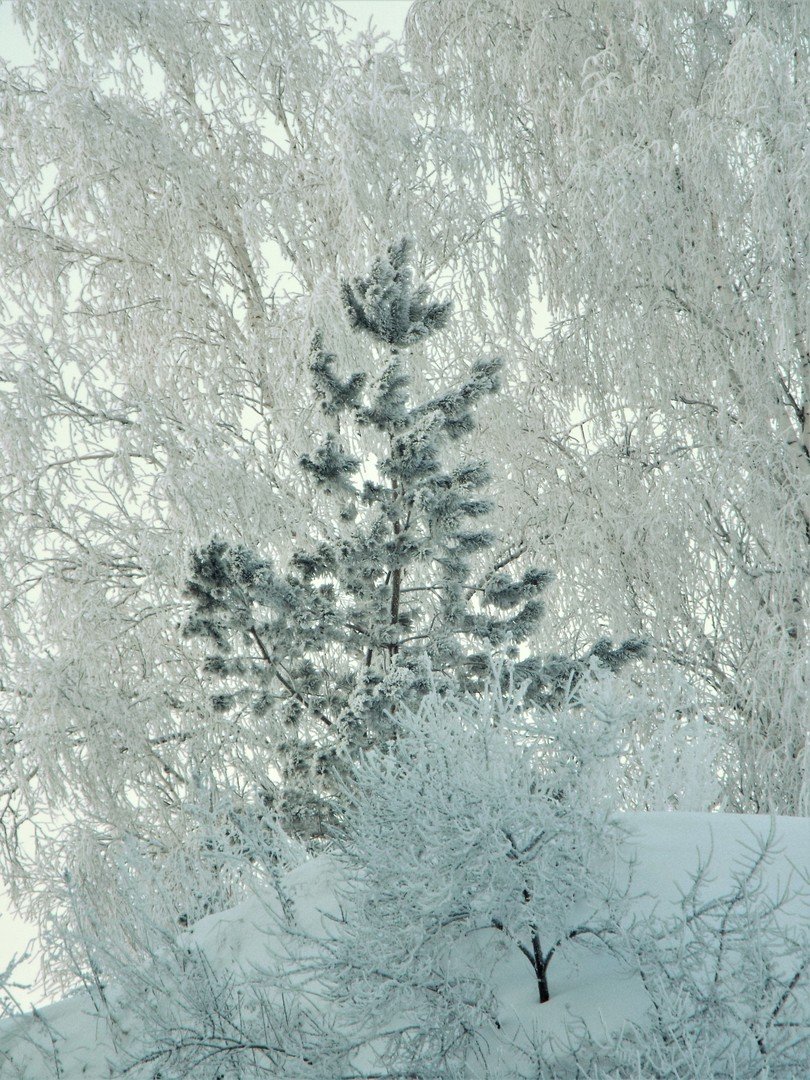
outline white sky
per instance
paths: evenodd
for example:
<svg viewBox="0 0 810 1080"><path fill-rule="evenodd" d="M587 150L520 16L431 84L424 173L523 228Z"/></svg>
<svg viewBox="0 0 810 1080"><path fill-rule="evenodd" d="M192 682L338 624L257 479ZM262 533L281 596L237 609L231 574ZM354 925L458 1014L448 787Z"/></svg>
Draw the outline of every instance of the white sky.
<svg viewBox="0 0 810 1080"><path fill-rule="evenodd" d="M411 0L339 0L338 6L356 20L355 31L359 32L368 28L370 19L377 29L396 39L401 35ZM37 928L16 918L7 909L0 880L0 974L14 955L22 953L35 934ZM32 61L32 53L24 36L14 21L11 0L0 0L0 59L12 65L27 64ZM34 990L21 989L14 992L18 1003L23 1006L41 1001L41 994ZM18 969L17 977L23 982L31 982L37 977L36 963L30 962Z"/></svg>
<svg viewBox="0 0 810 1080"><path fill-rule="evenodd" d="M411 4L411 0L342 0L339 4L347 13L358 20L358 29L364 29L371 18L378 28L394 37L399 37L402 32L407 12Z"/></svg>
<svg viewBox="0 0 810 1080"><path fill-rule="evenodd" d="M411 0L337 0L337 5L357 21L357 31L366 29L371 19L377 28L393 37L399 37L402 32L407 12L411 4ZM19 64L29 62L31 54L25 38L15 23L12 8L12 0L0 0L0 57L11 63Z"/></svg>
<svg viewBox="0 0 810 1080"><path fill-rule="evenodd" d="M16 64L28 62L30 56L30 51L22 34L14 22L10 0L0 0L0 59Z"/></svg>

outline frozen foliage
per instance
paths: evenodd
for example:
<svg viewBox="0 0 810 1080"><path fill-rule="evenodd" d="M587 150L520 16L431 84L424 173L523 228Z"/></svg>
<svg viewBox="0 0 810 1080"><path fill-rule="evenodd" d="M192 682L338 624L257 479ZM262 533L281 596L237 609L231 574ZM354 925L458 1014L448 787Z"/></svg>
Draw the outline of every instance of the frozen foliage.
<svg viewBox="0 0 810 1080"><path fill-rule="evenodd" d="M405 50L367 35L351 42L341 11L324 0L156 0L140 7L86 0L19 0L14 6L35 48L33 68L1 67L2 331L0 527L3 539L0 742L0 844L15 896L34 920L65 914L64 864L104 898L113 887L103 852L132 835L164 865L176 913L203 914L206 894L229 897L185 808L236 804L239 813L257 814L279 757L264 716L243 708L236 723L223 724L193 653L178 635L178 600L192 551L216 535L286 568L307 537L329 533L328 495L303 483L297 461L340 415L312 411L306 376L317 326L350 368L337 378L350 400L373 365L370 334L351 333L337 284L395 236L413 235L423 279L453 300L456 317L413 356L411 391L420 402L462 382L472 346L510 359L480 421L509 557L521 549L528 565L553 566L559 579L537 645L575 657L598 633L652 637L669 671L650 684L653 696L680 672L695 691L688 722L718 748L723 792L704 786L706 807L801 809L806 714L807 440L804 256L807 169L800 150L806 117L807 4L566 3L419 1L413 6ZM666 694L628 742L650 761L668 759ZM415 285L408 301L408 325L427 330L437 315ZM36 857L19 842L36 828ZM364 295L350 285L358 316Z"/></svg>
<svg viewBox="0 0 810 1080"><path fill-rule="evenodd" d="M581 595L580 623L561 618L573 633L622 611L629 627L649 634L661 660L684 671L733 752L725 771L727 805L738 809L808 811L806 748L809 686L808 583L810 579L810 347L808 343L807 243L810 197L806 151L810 6L802 0L744 0L731 4L674 0L515 0L471 5L467 0L414 0L407 24L408 53L436 110L476 135L476 159L499 178L501 246L512 258L495 316L507 335L519 316L528 278L548 308L547 332L522 332L529 393L513 419L527 445L519 460L527 498L517 517L534 526L561 578L560 596Z"/></svg>
<svg viewBox="0 0 810 1080"><path fill-rule="evenodd" d="M466 136L416 115L400 54L371 35L354 41L343 13L326 0L158 0L145 4L23 0L13 5L32 42L36 63L29 69L0 63L2 332L0 388L0 527L3 549L0 708L0 847L17 899L35 920L66 910L61 868L81 862L99 898L112 887L101 851L130 833L164 863L178 910L194 910L199 881L186 893L190 873L208 860L186 806L221 802L225 790L249 805L269 774L263 718L244 713L237 729L210 708L210 688L178 630L178 598L188 571L188 553L217 533L238 547L272 543L282 565L321 524L322 501L301 483L297 464L316 428L306 376L311 340L318 325L330 327L330 345L348 351L351 332L341 314L340 279L405 231L419 237L420 252L456 294L474 267L460 259L492 210L468 190L475 170ZM434 362L458 376L456 340ZM433 372L416 371L419 393L429 396ZM36 857L19 843L36 821ZM360 367L365 360L360 337L354 337Z"/></svg>
<svg viewBox="0 0 810 1080"><path fill-rule="evenodd" d="M550 640L565 658L523 672L565 686L573 659L599 633L654 638L655 678L581 685L557 717L582 743L569 753L598 806L807 810L809 422L806 265L808 9L800 0L718 3L671 0L415 0L404 46L347 34L345 16L326 0L109 0L15 0L37 55L32 69L0 65L2 352L0 379L0 621L0 850L16 901L44 926L52 981L84 979L90 992L23 1026L49 1055L3 1068L30 1076L114 1072L108 1062L157 1053L144 1071L238 1072L314 1069L331 1078L362 1073L344 1031L268 960L264 988L246 960L258 938L299 961L300 927L285 939L281 880L327 897L346 889L323 860L281 874L290 849L274 818L285 759L305 778L303 834L321 829L319 753L344 764L378 737L387 713L346 685L329 702L342 718L345 690L370 723L338 733L310 713L281 729L301 687L262 708L268 662L224 674L221 693L247 692L224 717L181 630L179 602L190 554L220 535L229 574L262 577L282 611L291 574L308 602L324 584L318 538L339 547L373 510L391 509L396 471L430 459L390 457L411 400L430 403L445 433L440 467L452 477L466 413L443 394L467 385L472 347L510 358L478 419L505 543L490 553L503 566L483 584L485 548L469 553L472 629L458 659L511 646L497 635L541 582L505 572L515 562L554 568L561 582L524 647L543 656ZM717 871L731 899L699 921L687 909L628 940L621 971L644 970L661 1022L638 1021L617 1052L597 1021L616 996L586 959L575 978L562 946L551 967L552 999L539 1007L529 958L492 927L511 975L491 991L501 1003L528 979L519 1031L532 1033L539 1011L564 1043L566 1007L591 1005L593 1044L568 1049L608 1075L738 1073L755 1062L772 1076L807 1072L787 1042L801 983L775 1009L798 969L781 966L776 922L751 881L751 920L725 869ZM274 879L269 900L237 934L239 961L185 955L182 930ZM735 996L679 961L698 952L725 965L721 911L729 911L732 967L754 991ZM339 282L400 234L412 235L422 264L412 279L397 250L340 293ZM693 849L682 833L707 822L672 814L643 823L662 851ZM381 669L393 672L407 643L367 623ZM638 871L656 897L673 875L647 843ZM230 618L278 619L280 608L229 599ZM293 650L300 661L331 601L322 600ZM506 1050L493 1075L519 1075L534 1051L527 1057ZM241 919L231 911L202 926L215 938ZM311 677L344 675L315 649ZM144 990L119 1008L107 980ZM798 853L807 837L796 820L780 825ZM442 327L448 311L417 280L452 298L456 317ZM244 643L235 627L224 662L237 663ZM738 1035L733 1046L705 1036L709 1026ZM439 494L425 509L439 522L448 510ZM305 1063L300 1032L321 1039ZM716 823L727 848L740 822ZM309 367L323 409L311 408ZM620 743L611 758L600 731ZM469 502L483 498L471 474ZM252 977L249 1007L238 995Z"/></svg>
<svg viewBox="0 0 810 1080"><path fill-rule="evenodd" d="M589 807L586 790L578 790L566 731L557 737L517 730L521 709L492 690L481 700L425 698L417 714L403 717L395 741L386 752L374 752L360 761L339 848L339 861L353 890L343 896L346 914L331 950L331 991L352 1031L364 1031L371 1016L396 1016L397 1024L375 1038L372 1070L389 1075L454 1075L471 1056L487 1060L483 1048L510 1038L499 1019L502 1007L493 991L493 976L506 957L522 959L532 976L521 980L525 992L533 981L535 1002L546 1003L550 995L549 967L556 954L584 941L599 941L614 931L609 914L610 882L617 831Z"/></svg>
<svg viewBox="0 0 810 1080"><path fill-rule="evenodd" d="M451 303L431 301L429 287L423 284L414 290L412 283L412 270L409 264L408 240L403 239L390 248L387 256L376 261L368 278L344 283L342 293L352 326L368 331L376 340L397 347L408 347L446 325Z"/></svg>
<svg viewBox="0 0 810 1080"><path fill-rule="evenodd" d="M145 900L155 883L150 861L130 869L141 882L129 915L141 948L134 952L95 931L71 943L88 972L85 992L31 1016L0 1024L0 1057L4 1077L74 1080L84 1076L211 1080L278 1076L365 1080L375 1077L607 1079L795 1080L806 1072L810 1026L808 1007L807 861L808 822L722 815L645 814L610 820L590 804L587 766L615 744L616 727L582 713L578 730L556 729L551 715L516 709L495 685L486 701L426 697L418 713L402 717L402 738L360 761L350 811L332 852L289 869L280 861L268 861L243 904L201 920L184 933L155 924ZM266 842L266 830L246 828L240 836L248 847ZM538 981L537 951L545 958L548 1001Z"/></svg>
<svg viewBox="0 0 810 1080"><path fill-rule="evenodd" d="M775 856L775 825L768 832L754 833L739 845L728 891L717 893L710 855L693 873L675 914L663 916L655 911L632 925L624 937L624 954L644 988L649 1007L644 1022L630 1024L620 1036L596 1041L587 1035L577 1047L575 1030L568 1033L569 1053L561 1055L552 1072L541 1066L537 1076L557 1080L583 1076L621 1080L713 1078L801 1077L810 1063L810 1008L808 1001L810 946L805 915L794 927L783 909L796 898L796 883L771 877L767 871ZM799 888L804 912L808 904L806 865Z"/></svg>
<svg viewBox="0 0 810 1080"><path fill-rule="evenodd" d="M615 678L589 678L577 685L575 699L559 713L556 723L561 731L569 731L568 741L572 749L580 738L583 742L580 752L590 800L610 810L674 810L697 811L722 805L722 776L725 766L725 750L722 738L696 708L694 691L687 681L676 676L670 683L661 678L653 691L632 678L632 669ZM606 732L607 744L596 754L593 740L598 731Z"/></svg>
<svg viewBox="0 0 810 1080"><path fill-rule="evenodd" d="M775 828L741 847L729 890L719 895L713 885L710 859L695 872L676 915L665 918L654 916L631 930L631 951L652 1007L652 1028L637 1029L614 1053L624 1068L617 1075L635 1076L639 1072L668 1078L713 1077L801 1076L810 1061L810 1009L808 1003L810 956L806 921L792 928L780 911L795 887L790 880L771 882L763 871L773 858Z"/></svg>
<svg viewBox="0 0 810 1080"><path fill-rule="evenodd" d="M261 796L299 836L321 836L336 811L330 789L359 751L395 733L399 709L416 703L429 687L473 693L487 678L494 658L501 657L503 678L522 688L526 703L546 706L559 702L592 663L614 672L645 649L642 642L630 639L617 649L603 638L581 658L538 657L532 649L550 573L530 566L510 575L505 568L520 557L519 549L498 560L492 553L497 537L486 525L494 505L485 492L491 475L485 462L464 456L455 446L474 434L474 407L500 389L500 360L475 361L462 383L418 404L410 402L411 365L399 350L424 341L448 323L449 303L432 301L425 285L414 286L408 242L403 239L375 262L368 277L344 283L344 302L353 327L366 331L385 352L379 376L367 389L365 373L339 374L337 357L325 351L322 335L316 336L310 368L316 394L331 426L314 453L301 457L301 468L333 508L333 520L321 542L295 551L285 572L254 551L215 540L193 556L188 592L194 607L185 634L203 638L210 651L204 667L221 682L214 703L221 712L249 709L264 720L266 755L279 781L270 776Z"/></svg>
<svg viewBox="0 0 810 1080"><path fill-rule="evenodd" d="M15 971L27 958L27 954L19 955L15 954L0 973L0 1016L13 1015L20 1012L20 1007L17 997L17 992L21 987L14 981Z"/></svg>

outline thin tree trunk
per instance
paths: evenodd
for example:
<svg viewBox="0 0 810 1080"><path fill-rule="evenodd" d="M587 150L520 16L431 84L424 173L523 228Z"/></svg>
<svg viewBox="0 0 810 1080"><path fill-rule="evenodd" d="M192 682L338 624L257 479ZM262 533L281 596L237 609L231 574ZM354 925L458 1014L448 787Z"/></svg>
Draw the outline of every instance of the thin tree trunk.
<svg viewBox="0 0 810 1080"><path fill-rule="evenodd" d="M550 998L547 976L548 961L550 956L544 958L537 929L532 926L532 938L533 962L537 983L539 995L539 999L541 1004L548 1002Z"/></svg>

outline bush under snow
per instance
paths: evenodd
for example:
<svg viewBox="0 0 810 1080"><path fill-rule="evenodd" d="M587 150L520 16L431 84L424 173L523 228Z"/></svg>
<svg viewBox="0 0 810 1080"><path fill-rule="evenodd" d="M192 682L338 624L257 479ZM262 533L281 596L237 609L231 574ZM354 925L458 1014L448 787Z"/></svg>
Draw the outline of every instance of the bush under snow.
<svg viewBox="0 0 810 1080"><path fill-rule="evenodd" d="M807 1003L807 820L690 813L606 814L590 791L587 762L605 752L616 730L590 713L574 710L564 726L547 715L532 726L496 694L483 704L428 698L419 713L399 716L399 738L386 750L369 754L358 766L359 787L331 851L287 870L264 871L251 897L235 908L206 917L184 932L141 926L142 956L93 942L85 990L41 1011L7 1020L0 1031L3 1080L131 1076L140 1080L233 1080L263 1076L313 1078L429 1077L658 1078L798 1078L806 1073L810 1032Z"/></svg>

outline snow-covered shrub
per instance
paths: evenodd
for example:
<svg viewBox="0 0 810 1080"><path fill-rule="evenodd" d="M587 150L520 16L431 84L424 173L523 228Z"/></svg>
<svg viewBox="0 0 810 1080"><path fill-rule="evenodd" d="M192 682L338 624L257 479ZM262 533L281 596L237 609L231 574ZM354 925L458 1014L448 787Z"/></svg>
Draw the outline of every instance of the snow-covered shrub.
<svg viewBox="0 0 810 1080"><path fill-rule="evenodd" d="M427 696L417 711L397 714L398 736L387 749L367 754L357 766L347 817L340 838L340 859L352 888L332 942L331 992L350 1031L369 1035L367 1068L398 1076L405 1067L420 1076L485 1075L494 1048L514 1038L510 1020L503 1016L495 989L501 978L520 986L524 1001L543 1005L555 991L548 967L558 952L609 939L614 928L609 906L617 829L591 808L576 782L586 741L582 736L566 746L561 729L556 740L545 722L530 731L518 697L502 696L496 681L482 699ZM590 745L606 742L604 731Z"/></svg>
<svg viewBox="0 0 810 1080"><path fill-rule="evenodd" d="M810 1071L810 937L806 923L786 914L786 907L808 906L807 881L776 883L769 869L777 853L773 824L770 833L741 848L730 888L718 891L713 885L714 859L699 861L674 913L661 916L655 911L628 924L613 942L643 987L648 1006L643 1020L630 1024L616 1037L598 1039L570 1030L568 1051L556 1057L553 1069L540 1052L537 1075L544 1080L590 1077L594 1080L744 1080L760 1077L772 1080L796 1080Z"/></svg>
<svg viewBox="0 0 810 1080"><path fill-rule="evenodd" d="M19 1009L15 991L19 988L14 979L15 970L29 958L27 952L20 955L14 955L0 973L0 1017L8 1015L14 1015Z"/></svg>
<svg viewBox="0 0 810 1080"><path fill-rule="evenodd" d="M80 822L70 824L65 830L69 837L64 869L51 888L52 910L42 929L49 952L67 958L71 981L50 977L45 981L48 992L64 991L80 983L92 993L98 981L108 984L126 982L134 968L148 961L163 944L210 913L230 909L258 887L276 878L281 868L290 868L306 858L304 850L279 828L257 799L198 780L186 801L177 829L162 836L160 843L130 834L110 835L111 830L89 830Z"/></svg>
<svg viewBox="0 0 810 1080"><path fill-rule="evenodd" d="M201 805L189 808L213 864L189 880L189 913L199 897L198 882L214 876L224 879L239 867L242 902L201 918L176 908L174 893L165 880L165 869L132 841L109 853L111 900L120 909L101 918L102 904L87 902L94 881L79 877L71 881L72 916L63 942L99 1020L111 1039L112 1076L127 1075L136 1080L173 1080L188 1076L200 1080L338 1075L343 1042L331 1031L331 1010L309 1000L308 989L325 963L317 934L295 906L288 883L292 867L304 869L302 849L264 816L223 800L207 810Z"/></svg>
<svg viewBox="0 0 810 1080"><path fill-rule="evenodd" d="M119 1057L119 1067L136 1080L166 1080L189 1076L201 1080L246 1080L258 1077L320 1078L340 1074L346 1059L345 1042L333 1029L328 1011L312 1005L304 988L306 966L292 934L268 903L252 934L256 961L236 963L210 956L194 935L187 935L137 970L131 970L123 1010L113 1008L113 1019L135 1021L137 1034Z"/></svg>
<svg viewBox="0 0 810 1080"><path fill-rule="evenodd" d="M128 883L114 894L129 901L119 914L120 941L85 917L73 951L86 970L85 991L48 1012L0 1025L0 1075L25 1080L131 1077L135 1080L252 1080L262 1076L323 1080L506 1080L794 1080L805 1075L810 1033L807 999L808 946L798 852L807 833L800 821L781 820L792 858L779 852L756 818L699 814L611 814L600 779L624 744L622 711L594 707L610 698L602 677L580 681L567 708L556 713L526 709L518 693L504 691L499 670L483 697L428 695L417 712L402 708L394 716L398 737L360 758L347 794L348 811L329 853L300 862L279 833L273 857L258 858L270 834L265 820L229 813L201 819L218 865L229 857L252 859L252 890L245 901L184 927L161 916L162 885L149 858L129 847L121 867ZM711 853L696 864L694 851L709 839ZM735 849L750 828L751 844Z"/></svg>
<svg viewBox="0 0 810 1080"><path fill-rule="evenodd" d="M679 903L669 908L638 892L633 867L605 787L618 772L635 715L627 703L623 712L605 676L580 681L566 708L556 712L526 710L518 695L501 694L497 676L483 699L427 697L418 711L398 715L399 736L389 749L367 755L356 768L357 786L340 840L343 880L350 885L333 940L327 986L349 1037L366 1043L357 1068L371 1074L455 1077L512 1076L682 1080L802 1076L807 1062L810 1016L807 1008L808 936L797 929L795 907L803 895L800 882L775 886L773 836L741 850L733 873L721 870L718 857L702 860L691 872ZM620 1025L587 1026L574 1015L537 1026L538 1012L555 994L553 958L558 957L564 987L584 944L598 947L608 976L601 991L606 1012L611 1012L609 996L628 994L630 1003ZM673 778L689 779L673 755Z"/></svg>

